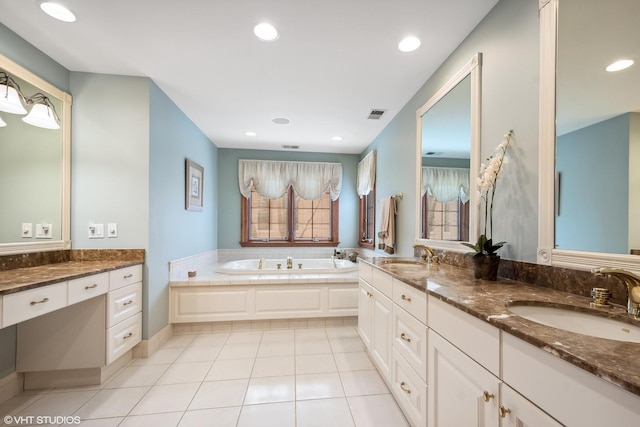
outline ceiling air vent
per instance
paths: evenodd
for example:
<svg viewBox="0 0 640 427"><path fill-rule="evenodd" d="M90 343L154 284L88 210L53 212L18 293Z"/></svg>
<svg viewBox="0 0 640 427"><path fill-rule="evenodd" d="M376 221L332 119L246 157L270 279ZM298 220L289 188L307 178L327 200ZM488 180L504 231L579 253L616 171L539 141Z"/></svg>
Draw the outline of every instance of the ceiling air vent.
<svg viewBox="0 0 640 427"><path fill-rule="evenodd" d="M282 145L283 150L284 149L295 150L299 149L299 146L297 145Z"/></svg>
<svg viewBox="0 0 640 427"><path fill-rule="evenodd" d="M380 109L372 109L368 117L368 119L373 120L379 120L386 110Z"/></svg>

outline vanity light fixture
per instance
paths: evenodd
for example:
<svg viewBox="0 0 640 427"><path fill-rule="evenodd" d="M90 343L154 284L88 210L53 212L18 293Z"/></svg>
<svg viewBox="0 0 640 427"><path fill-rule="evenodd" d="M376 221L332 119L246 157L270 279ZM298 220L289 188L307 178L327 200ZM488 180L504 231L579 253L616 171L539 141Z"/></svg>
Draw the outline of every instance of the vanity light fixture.
<svg viewBox="0 0 640 427"><path fill-rule="evenodd" d="M57 2L44 0L45 1L39 1L40 9L48 15L57 20L69 23L76 21L76 17L74 13L70 11L67 7Z"/></svg>
<svg viewBox="0 0 640 427"><path fill-rule="evenodd" d="M60 120L53 105L48 97L41 93L37 93L29 97L25 96L22 92L19 86L11 76L4 71L0 71L0 111L13 114L26 114L27 112L23 105L33 105L28 115L22 120L31 125L47 129L60 129L58 122Z"/></svg>
<svg viewBox="0 0 640 427"><path fill-rule="evenodd" d="M274 41L278 39L279 35L276 28L272 25L268 23L259 23L254 27L253 31L256 36L261 40L266 41Z"/></svg>
<svg viewBox="0 0 640 427"><path fill-rule="evenodd" d="M630 59L623 59L614 62L608 66L604 69L608 72L614 72L622 70L627 68L634 64L634 61Z"/></svg>
<svg viewBox="0 0 640 427"><path fill-rule="evenodd" d="M414 51L420 47L421 43L420 38L413 36L407 36L398 43L398 49L402 52L410 52Z"/></svg>

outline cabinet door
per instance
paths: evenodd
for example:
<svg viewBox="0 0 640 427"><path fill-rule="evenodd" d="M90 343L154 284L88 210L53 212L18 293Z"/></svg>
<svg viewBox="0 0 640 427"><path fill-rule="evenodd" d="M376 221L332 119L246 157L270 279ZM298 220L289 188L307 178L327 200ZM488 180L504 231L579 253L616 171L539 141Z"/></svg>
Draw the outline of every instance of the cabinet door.
<svg viewBox="0 0 640 427"><path fill-rule="evenodd" d="M372 297L371 288L364 280L360 279L359 282L358 305L358 331L361 338L367 349L371 349L371 334L372 320L371 315Z"/></svg>
<svg viewBox="0 0 640 427"><path fill-rule="evenodd" d="M499 414L502 418L501 423L501 427L561 427L562 425L505 384L501 383L501 406L499 410Z"/></svg>
<svg viewBox="0 0 640 427"><path fill-rule="evenodd" d="M392 301L381 293L372 288L373 300L371 310L372 321L371 342L371 354L382 376L388 381L390 381L391 351L392 341Z"/></svg>
<svg viewBox="0 0 640 427"><path fill-rule="evenodd" d="M429 366L428 382L429 386L428 401L428 426L433 427L457 427L490 426L495 427L499 426L498 405L499 387L500 381L493 375L435 332L429 330L428 340Z"/></svg>

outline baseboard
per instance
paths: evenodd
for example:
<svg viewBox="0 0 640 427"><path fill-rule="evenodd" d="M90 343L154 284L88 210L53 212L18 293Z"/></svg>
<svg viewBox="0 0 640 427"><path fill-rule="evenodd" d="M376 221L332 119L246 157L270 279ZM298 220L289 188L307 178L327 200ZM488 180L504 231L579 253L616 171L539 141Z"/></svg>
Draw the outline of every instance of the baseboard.
<svg viewBox="0 0 640 427"><path fill-rule="evenodd" d="M24 379L24 375L21 373L13 372L5 377L0 379L0 403L1 403L11 398L23 390Z"/></svg>
<svg viewBox="0 0 640 427"><path fill-rule="evenodd" d="M172 324L169 324L166 326L153 336L150 339L141 341L140 343L133 348L133 358L147 358L154 354L173 334L173 328Z"/></svg>
<svg viewBox="0 0 640 427"><path fill-rule="evenodd" d="M324 328L350 326L357 326L357 316L343 316L341 317L301 318L283 319L261 320L205 322L177 323L172 324L173 328L173 335L181 335L222 332L255 331L292 329Z"/></svg>

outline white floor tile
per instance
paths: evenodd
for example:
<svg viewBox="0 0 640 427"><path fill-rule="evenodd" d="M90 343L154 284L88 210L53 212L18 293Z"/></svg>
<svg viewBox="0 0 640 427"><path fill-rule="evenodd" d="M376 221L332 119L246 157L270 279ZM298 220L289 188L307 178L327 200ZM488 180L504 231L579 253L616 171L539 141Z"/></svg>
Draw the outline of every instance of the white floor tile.
<svg viewBox="0 0 640 427"><path fill-rule="evenodd" d="M113 418L104 418L96 419L82 420L80 425L83 427L117 427L121 423L124 418L120 417Z"/></svg>
<svg viewBox="0 0 640 427"><path fill-rule="evenodd" d="M18 415L27 416L68 416L74 413L91 398L99 392L96 389L91 391L78 391L63 393L48 393L21 411Z"/></svg>
<svg viewBox="0 0 640 427"><path fill-rule="evenodd" d="M345 396L340 377L337 373L324 373L320 374L314 374L296 375L296 400L320 399L340 397L344 397Z"/></svg>
<svg viewBox="0 0 640 427"><path fill-rule="evenodd" d="M212 365L212 362L195 362L191 363L175 363L170 366L158 380L156 384L160 385L184 383L190 383L201 382L203 381Z"/></svg>
<svg viewBox="0 0 640 427"><path fill-rule="evenodd" d="M251 375L252 378L279 376L286 376L295 375L295 358L292 356L283 356L279 357L274 357L256 358Z"/></svg>
<svg viewBox="0 0 640 427"><path fill-rule="evenodd" d="M209 334L203 334L197 335L191 343L190 347L212 347L223 346L227 341L230 335L229 333L213 333Z"/></svg>
<svg viewBox="0 0 640 427"><path fill-rule="evenodd" d="M298 355L325 354L333 353L327 339L316 339L314 340L302 340L296 341L295 348L295 354Z"/></svg>
<svg viewBox="0 0 640 427"><path fill-rule="evenodd" d="M263 331L262 342L263 344L269 342L294 342L295 334L293 330L276 330L272 331Z"/></svg>
<svg viewBox="0 0 640 427"><path fill-rule="evenodd" d="M105 384L105 389L110 389L128 387L150 386L155 384L162 375L171 365L167 364L161 365L152 365L130 366L123 369L115 376Z"/></svg>
<svg viewBox="0 0 640 427"><path fill-rule="evenodd" d="M254 343L258 343L261 341L263 333L262 331L245 331L241 332L233 332L229 337L226 343L227 344Z"/></svg>
<svg viewBox="0 0 640 427"><path fill-rule="evenodd" d="M180 355L184 350L183 348L161 348L148 358L134 359L130 366L154 365L163 364L169 364L174 362Z"/></svg>
<svg viewBox="0 0 640 427"><path fill-rule="evenodd" d="M326 329L326 333L329 339L338 338L360 338L356 330L353 326L346 326L342 327L328 328Z"/></svg>
<svg viewBox="0 0 640 427"><path fill-rule="evenodd" d="M368 370L366 371L360 371L340 372L340 375L346 395L351 396L368 395L389 393L389 390L377 371L373 370Z"/></svg>
<svg viewBox="0 0 640 427"><path fill-rule="evenodd" d="M324 373L337 372L337 368L332 354L321 354L317 355L300 355L296 356L296 374Z"/></svg>
<svg viewBox="0 0 640 427"><path fill-rule="evenodd" d="M293 401L295 398L295 376L286 376L284 377L252 378L249 383L244 403L246 405Z"/></svg>
<svg viewBox="0 0 640 427"><path fill-rule="evenodd" d="M250 378L255 359L251 358L252 359L217 360L212 366L209 372L205 378L205 381L236 379Z"/></svg>
<svg viewBox="0 0 640 427"><path fill-rule="evenodd" d="M185 348L189 346L196 337L195 335L175 335L170 338L163 344L161 348Z"/></svg>
<svg viewBox="0 0 640 427"><path fill-rule="evenodd" d="M259 342L252 342L248 343L227 343L223 348L219 354L217 360L231 359L248 358L255 358L259 347Z"/></svg>
<svg viewBox="0 0 640 427"><path fill-rule="evenodd" d="M264 357L285 356L294 356L294 344L293 340L288 342L261 342L257 355L258 358Z"/></svg>
<svg viewBox="0 0 640 427"><path fill-rule="evenodd" d="M340 372L347 371L374 370L375 368L373 364L369 358L366 352L354 352L350 353L338 353L334 354L334 358L338 369Z"/></svg>
<svg viewBox="0 0 640 427"><path fill-rule="evenodd" d="M325 399L302 401L296 402L296 407L297 427L326 427L330 426L341 427L352 427L356 424L354 424L350 409L346 398L337 398L333 399Z"/></svg>
<svg viewBox="0 0 640 427"><path fill-rule="evenodd" d="M242 406L249 381L248 379L242 379L238 380L203 382L190 404L188 409L191 410L216 408L225 407Z"/></svg>
<svg viewBox="0 0 640 427"><path fill-rule="evenodd" d="M295 330L295 340L297 341L310 340L327 339L327 335L324 328L319 328L317 329L299 329Z"/></svg>
<svg viewBox="0 0 640 427"><path fill-rule="evenodd" d="M40 399L46 395L44 394L26 394L22 393L0 403L0 414L11 415L17 414L25 408L33 404Z"/></svg>
<svg viewBox="0 0 640 427"><path fill-rule="evenodd" d="M241 407L237 407L187 411L185 413L178 427L230 427L236 426L237 421L240 413Z"/></svg>
<svg viewBox="0 0 640 427"><path fill-rule="evenodd" d="M74 415L80 416L82 420L99 418L120 417L126 416L148 391L151 387L130 387L132 388L106 389L100 391L81 407Z"/></svg>
<svg viewBox="0 0 640 427"><path fill-rule="evenodd" d="M185 411L200 385L199 383L190 383L186 384L157 385L152 387L148 392L132 410L130 415L140 415L162 413L170 412Z"/></svg>
<svg viewBox="0 0 640 427"><path fill-rule="evenodd" d="M334 353L357 352L361 352L367 350L360 338L356 336L357 337L348 337L330 338L329 341L332 349Z"/></svg>
<svg viewBox="0 0 640 427"><path fill-rule="evenodd" d="M203 346L197 347L191 346L183 350L179 357L175 361L175 363L205 362L211 362L215 360L222 348L221 344L217 346Z"/></svg>
<svg viewBox="0 0 640 427"><path fill-rule="evenodd" d="M173 412L171 413L166 413L132 416L126 417L118 427L147 427L151 426L156 427L176 427L182 418L183 412Z"/></svg>
<svg viewBox="0 0 640 427"><path fill-rule="evenodd" d="M243 406L240 415L237 427L295 427L295 403L290 402L278 403L271 404Z"/></svg>
<svg viewBox="0 0 640 427"><path fill-rule="evenodd" d="M348 400L356 426L377 427L387 427L391 426L398 427L408 426L407 422L391 394L380 394L382 395L363 396L349 397Z"/></svg>

